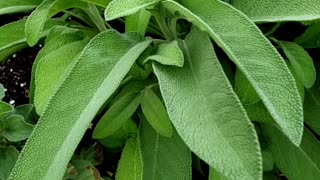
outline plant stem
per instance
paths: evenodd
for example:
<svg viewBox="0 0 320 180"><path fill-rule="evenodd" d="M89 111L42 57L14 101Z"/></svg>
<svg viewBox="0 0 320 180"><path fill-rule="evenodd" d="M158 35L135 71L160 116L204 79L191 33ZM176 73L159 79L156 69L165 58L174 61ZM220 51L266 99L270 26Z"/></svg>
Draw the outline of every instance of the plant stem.
<svg viewBox="0 0 320 180"><path fill-rule="evenodd" d="M277 23L271 30L266 33L265 32L265 36L270 36L271 35L280 27L281 23Z"/></svg>

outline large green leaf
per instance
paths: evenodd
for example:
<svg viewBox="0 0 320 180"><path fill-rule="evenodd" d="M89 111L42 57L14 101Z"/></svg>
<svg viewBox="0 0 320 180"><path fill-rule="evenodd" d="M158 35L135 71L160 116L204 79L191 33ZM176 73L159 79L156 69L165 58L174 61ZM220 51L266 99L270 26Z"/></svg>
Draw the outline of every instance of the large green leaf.
<svg viewBox="0 0 320 180"><path fill-rule="evenodd" d="M26 41L27 41L25 37L25 31L24 29L26 21L25 19L21 19L23 20L16 21L12 23L4 25L5 26L0 27L0 40L1 38L0 45L0 62L4 60L10 55L28 46ZM40 38L45 37L48 33L51 28L56 25L61 25L65 24L65 22L54 20L48 20L45 24L43 30L44 31L40 34Z"/></svg>
<svg viewBox="0 0 320 180"><path fill-rule="evenodd" d="M305 128L302 141L300 148L301 146L301 148L318 167L319 170L320 168L320 155L319 157L320 149L320 142L309 130Z"/></svg>
<svg viewBox="0 0 320 180"><path fill-rule="evenodd" d="M143 167L141 154L140 145L137 139L137 137L133 137L129 139L128 139L124 148L117 168L116 177L117 180L129 180L127 179L134 180L142 180Z"/></svg>
<svg viewBox="0 0 320 180"><path fill-rule="evenodd" d="M147 7L155 4L159 2L161 0L113 0L108 6L105 11L105 19L108 21L121 17L130 15L134 14L140 10L141 10Z"/></svg>
<svg viewBox="0 0 320 180"><path fill-rule="evenodd" d="M243 73L238 69L236 70L235 81L235 91L239 97L239 98L244 105L254 104L260 100L260 98L253 87L252 86Z"/></svg>
<svg viewBox="0 0 320 180"><path fill-rule="evenodd" d="M320 175L320 170L313 161L301 148L294 145L280 130L277 126L268 123L263 125L263 132L269 144L275 164L286 177L291 180L299 180L304 179L311 180L315 180L319 179Z"/></svg>
<svg viewBox="0 0 320 180"><path fill-rule="evenodd" d="M19 152L14 146L10 146L6 147L0 146L0 178L1 180L5 180L8 179L10 173L15 163L18 158L19 154Z"/></svg>
<svg viewBox="0 0 320 180"><path fill-rule="evenodd" d="M106 6L113 0L80 0L82 1L94 4L104 8L108 7Z"/></svg>
<svg viewBox="0 0 320 180"><path fill-rule="evenodd" d="M46 21L57 13L61 11L69 8L78 7L82 7L82 8L86 7L86 3L80 1L68 0L44 0L32 13L28 18L25 27L25 34L29 45L32 46L36 44L40 38L41 33L43 30Z"/></svg>
<svg viewBox="0 0 320 180"><path fill-rule="evenodd" d="M31 10L33 9L43 1L41 0L4 0L0 1L0 15L7 14L22 12L26 12Z"/></svg>
<svg viewBox="0 0 320 180"><path fill-rule="evenodd" d="M314 131L319 135L320 135L320 110L319 112L320 106L320 86L318 85L306 90L304 106L304 117L306 122L312 129Z"/></svg>
<svg viewBox="0 0 320 180"><path fill-rule="evenodd" d="M139 106L141 101L141 97L142 97L141 93L130 93L121 98L111 106L105 114L98 123L93 133L93 138L97 139L101 139L107 137L111 135L119 129L120 129L123 124L128 120L131 118L131 117L135 112Z"/></svg>
<svg viewBox="0 0 320 180"><path fill-rule="evenodd" d="M305 87L308 88L312 87L315 82L316 78L316 72L315 67L314 67L312 58L309 55L303 48L297 44L292 42L280 41L280 45L291 64L292 66L292 70L297 74L299 78L302 82Z"/></svg>
<svg viewBox="0 0 320 180"><path fill-rule="evenodd" d="M158 78L162 95L165 102L170 119L176 128L180 136L193 152L220 173L230 179L261 179L262 175L262 166L260 150L254 129L232 88L215 54L209 38L202 32L198 30L191 33L182 45L185 53L185 64L183 68L164 66L154 62L154 70Z"/></svg>
<svg viewBox="0 0 320 180"><path fill-rule="evenodd" d="M143 180L182 180L191 180L191 153L189 149L181 139L176 131L174 129L172 137L168 138L162 136L155 131L142 115L140 115L141 122L142 124L140 128L139 136L139 140L141 148L142 159L143 165Z"/></svg>
<svg viewBox="0 0 320 180"><path fill-rule="evenodd" d="M231 6L232 5L244 13L252 20L256 22L268 22L291 21L307 21L311 20L320 19L320 11L319 13L320 5L320 1L316 0L275 0L277 1L271 0L232 0Z"/></svg>
<svg viewBox="0 0 320 180"><path fill-rule="evenodd" d="M309 27L307 29L303 34L295 39L295 42L304 47L305 48L316 48L320 47L320 22L316 22Z"/></svg>
<svg viewBox="0 0 320 180"><path fill-rule="evenodd" d="M71 33L65 34L58 36L53 40L46 44L37 57L34 70L35 75L34 79L35 87L34 102L36 109L37 113L41 116L44 112L49 102L49 101L57 90L60 84L64 81L72 67L77 57L88 42L88 38L84 40L84 37L83 33L80 32L76 33Z"/></svg>
<svg viewBox="0 0 320 180"><path fill-rule="evenodd" d="M91 41L84 49L74 65L71 72L52 98L47 109L39 121L33 133L26 144L11 175L12 179L49 179L53 180L62 178L69 160L94 116L107 99L112 95L139 56L149 45L152 41L148 40L137 44L136 40L132 40L129 36L120 34L114 31L107 31L101 33L91 40Z"/></svg>
<svg viewBox="0 0 320 180"><path fill-rule="evenodd" d="M180 1L183 6L171 0L166 0L161 2L165 7L174 12L178 11L183 16L209 34L213 39L225 52L247 78L252 85L274 119L279 125L286 135L291 139L294 144L299 145L301 140L303 129L303 122L302 103L293 78L280 55L272 45L263 35L253 22L249 20L246 16L229 5L219 1L197 0L199 1L189 0ZM205 4L205 6L199 6L199 4Z"/></svg>

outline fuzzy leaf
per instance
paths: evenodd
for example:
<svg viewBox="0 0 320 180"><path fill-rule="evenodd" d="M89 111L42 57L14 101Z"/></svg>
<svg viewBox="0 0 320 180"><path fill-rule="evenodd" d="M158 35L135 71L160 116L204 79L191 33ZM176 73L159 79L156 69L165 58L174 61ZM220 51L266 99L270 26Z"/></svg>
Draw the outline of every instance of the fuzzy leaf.
<svg viewBox="0 0 320 180"><path fill-rule="evenodd" d="M167 137L171 137L172 135L172 126L166 110L162 102L154 92L149 88L145 88L141 102L141 107L144 115L150 124L159 134Z"/></svg>
<svg viewBox="0 0 320 180"><path fill-rule="evenodd" d="M0 15L7 14L17 13L22 12L27 12L33 9L43 1L41 0L7 0L3 0L1 1L0 2Z"/></svg>
<svg viewBox="0 0 320 180"><path fill-rule="evenodd" d="M166 7L173 12L177 11L188 20L208 33L211 37L225 52L247 78L258 94L272 116L277 123L294 144L299 145L301 141L303 130L303 122L302 103L293 78L280 55L272 45L263 35L253 22L249 20L246 16L229 5L219 1L197 0L199 1L189 0L180 1L182 5L170 0L160 1ZM207 4L204 6L199 6L199 4Z"/></svg>
<svg viewBox="0 0 320 180"><path fill-rule="evenodd" d="M302 47L295 43L291 42L280 41L280 45L282 48L285 54L289 60L293 70L297 74L299 78L302 82L305 87L308 88L312 87L315 82L316 78L316 72L315 67L314 67L312 58L309 55Z"/></svg>
<svg viewBox="0 0 320 180"><path fill-rule="evenodd" d="M263 125L263 131L265 138L269 143L270 148L275 164L279 169L288 179L297 180L305 179L312 180L317 180L320 176L320 170L312 160L301 148L294 145L280 130L277 126L268 123Z"/></svg>
<svg viewBox="0 0 320 180"><path fill-rule="evenodd" d="M120 129L123 124L133 115L139 106L141 101L141 93L130 93L121 98L111 106L98 123L93 133L93 138L97 139L101 139L107 137L111 135L119 129Z"/></svg>
<svg viewBox="0 0 320 180"><path fill-rule="evenodd" d="M113 0L80 0L82 1L94 4L104 8L108 7L106 6Z"/></svg>
<svg viewBox="0 0 320 180"><path fill-rule="evenodd" d="M239 97L242 103L245 105L253 104L259 101L260 99L260 98L253 87L252 86L243 73L238 69L236 70L235 81L235 91Z"/></svg>
<svg viewBox="0 0 320 180"><path fill-rule="evenodd" d="M220 173L230 179L261 179L262 175L262 167L261 156L257 138L253 126L250 122L231 86L215 54L209 38L202 32L194 30L187 38L182 46L185 56L185 64L183 68L164 66L154 62L154 70L158 78L161 92L170 118L182 139L197 156L213 167Z"/></svg>
<svg viewBox="0 0 320 180"><path fill-rule="evenodd" d="M257 22L268 22L291 21L308 21L318 19L320 19L320 11L319 13L320 5L320 1L316 0L276 0L278 1L270 0L232 0L231 5L238 9L247 15L252 21Z"/></svg>
<svg viewBox="0 0 320 180"><path fill-rule="evenodd" d="M175 130L173 132L172 137L169 138L161 136L160 134L155 131L142 115L140 115L141 122L142 124L140 128L139 136L139 140L141 148L142 159L143 163L143 180L167 180L171 179L184 180L191 180L191 153L189 149L181 139Z"/></svg>
<svg viewBox="0 0 320 180"><path fill-rule="evenodd" d="M149 22L149 21L151 17L151 13L148 11L144 10L140 10L140 11L136 13L126 17L125 26L125 31L128 32L139 32L143 35L145 35Z"/></svg>
<svg viewBox="0 0 320 180"><path fill-rule="evenodd" d="M151 6L159 2L161 0L113 0L108 6L105 11L105 17L106 21L108 21L113 20L117 18L126 16L134 14L139 11L149 6Z"/></svg>
<svg viewBox="0 0 320 180"><path fill-rule="evenodd" d="M128 139L124 148L122 152L120 160L118 164L116 175L116 179L119 180L129 180L127 179L134 180L142 180L142 169L143 169L140 145L136 137L135 137Z"/></svg>
<svg viewBox="0 0 320 180"><path fill-rule="evenodd" d="M33 130L33 126L32 125L25 122L23 116L17 115L11 115L0 122L0 135L1 135L10 141L15 142L21 141L27 139L30 135Z"/></svg>
<svg viewBox="0 0 320 180"><path fill-rule="evenodd" d="M40 119L33 133L27 142L11 174L11 178L16 179L44 179L57 180L62 178L69 160L89 125L91 121L104 103L115 91L141 53L150 45L151 41L149 40L139 43L126 35L122 35L114 31L107 31L101 33L91 40L89 44L84 49L74 65L71 72L52 98L48 107L44 114Z"/></svg>

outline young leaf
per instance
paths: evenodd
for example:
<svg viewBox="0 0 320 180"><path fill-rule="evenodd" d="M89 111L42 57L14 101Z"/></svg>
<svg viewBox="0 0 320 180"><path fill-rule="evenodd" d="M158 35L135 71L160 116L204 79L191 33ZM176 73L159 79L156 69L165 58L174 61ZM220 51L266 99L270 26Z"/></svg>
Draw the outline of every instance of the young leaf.
<svg viewBox="0 0 320 180"><path fill-rule="evenodd" d="M139 11L149 6L151 6L159 2L161 0L113 0L108 6L105 11L105 17L106 21L108 21L113 20L117 18L126 16L134 14Z"/></svg>
<svg viewBox="0 0 320 180"><path fill-rule="evenodd" d="M195 0L188 0L180 1L183 6L171 0L160 1L166 7L173 12L177 11L188 20L199 27L203 30L209 33L211 37L225 52L247 78L252 85L274 119L279 125L284 132L294 144L299 145L301 140L303 129L303 122L302 103L293 78L280 55L272 45L263 35L253 22L249 20L246 16L229 5L219 1ZM205 6L199 6L199 4L205 4Z"/></svg>
<svg viewBox="0 0 320 180"><path fill-rule="evenodd" d="M317 165L318 169L320 169L320 158L319 154L320 150L320 143L318 139L307 129L305 127L304 132L302 142L300 146L301 148L316 165Z"/></svg>
<svg viewBox="0 0 320 180"><path fill-rule="evenodd" d="M191 153L189 149L181 139L178 134L174 129L171 138L164 137L157 133L145 119L142 114L140 116L141 122L142 124L140 128L139 136L138 136L140 144L143 164L143 180L167 180L171 179L184 180L191 180Z"/></svg>
<svg viewBox="0 0 320 180"><path fill-rule="evenodd" d="M77 57L89 41L84 38L82 31L75 33L71 33L65 34L58 36L47 44L43 48L36 59L34 71L35 75L34 79L35 87L34 102L36 109L37 113L42 116L49 102L49 101L57 90L59 86L67 77ZM56 47L53 51L53 46Z"/></svg>
<svg viewBox="0 0 320 180"><path fill-rule="evenodd" d="M0 27L0 40L1 38L0 45L0 62L4 60L10 55L28 46L26 42L24 27L25 27L26 20L22 20L16 21L12 23L4 25L5 26ZM45 23L43 31L40 35L40 38L45 37L48 33L51 28L56 25L61 25L65 24L64 22L55 20L49 20Z"/></svg>
<svg viewBox="0 0 320 180"><path fill-rule="evenodd" d="M22 0L24 1L18 0L3 0L1 1L0 2L0 15L16 13L22 12L26 12L31 10L33 9L43 1L41 0Z"/></svg>
<svg viewBox="0 0 320 180"><path fill-rule="evenodd" d="M0 115L4 114L8 112L13 111L14 107L11 105L5 102L0 101ZM0 121L2 117L3 116L0 116Z"/></svg>
<svg viewBox="0 0 320 180"><path fill-rule="evenodd" d="M27 41L30 46L34 46L38 41L40 39L40 35L43 30L45 22L51 17L55 15L57 13L65 9L76 7L85 7L86 3L80 1L68 0L44 0L32 13L28 18L25 27L25 33L27 40Z"/></svg>
<svg viewBox="0 0 320 180"><path fill-rule="evenodd" d="M144 62L144 63L150 60L151 60L155 61L164 65L171 65L181 67L183 67L184 61L183 53L179 47L177 41L173 41L169 43L163 43L158 46L155 54L148 57Z"/></svg>
<svg viewBox="0 0 320 180"><path fill-rule="evenodd" d="M130 119L139 106L141 101L141 93L130 93L121 98L110 107L110 108L101 119L98 123L93 133L93 138L97 139L101 139L107 137L111 135L116 131L121 128L122 125L129 119Z"/></svg>
<svg viewBox="0 0 320 180"><path fill-rule="evenodd" d="M4 87L0 82L0 100L2 100L5 96L5 91Z"/></svg>
<svg viewBox="0 0 320 180"><path fill-rule="evenodd" d="M263 124L263 132L265 136L269 143L270 148L275 164L280 170L288 179L297 180L306 179L311 180L315 180L319 178L320 174L320 169L316 165L301 148L296 146L282 133L278 127L269 123Z"/></svg>
<svg viewBox="0 0 320 180"><path fill-rule="evenodd" d="M100 172L89 162L91 161L83 160L75 160L73 161L72 162L73 166L75 167L78 173L77 174L75 178L75 179L80 180L103 180L100 175Z"/></svg>
<svg viewBox="0 0 320 180"><path fill-rule="evenodd" d="M272 0L233 0L231 5L238 9L247 15L252 21L257 22L268 22L291 21L308 21L315 20L320 18L320 14L319 10L320 6L320 2L317 0L307 0L309 1L301 0L280 0L276 1Z"/></svg>
<svg viewBox="0 0 320 180"><path fill-rule="evenodd" d="M253 87L252 86L243 73L238 69L236 70L235 81L235 91L239 97L242 103L245 105L253 104L259 101L260 99L260 98Z"/></svg>
<svg viewBox="0 0 320 180"><path fill-rule="evenodd" d="M129 139L128 139L124 148L122 152L120 160L118 164L116 175L116 179L119 180L129 180L127 179L134 180L142 180L143 167L141 154L140 145L137 139L137 137L133 137Z"/></svg>
<svg viewBox="0 0 320 180"><path fill-rule="evenodd" d="M6 147L0 146L0 179L4 180L8 179L10 173L15 163L18 158L19 154L19 152L14 146L10 146Z"/></svg>
<svg viewBox="0 0 320 180"><path fill-rule="evenodd" d="M125 31L128 32L139 32L143 35L145 35L149 22L149 21L151 17L151 13L148 11L144 10L140 10L140 11L136 13L126 17L125 26Z"/></svg>
<svg viewBox="0 0 320 180"><path fill-rule="evenodd" d="M313 85L316 79L316 72L315 67L314 67L312 58L309 55L303 48L295 43L292 42L280 41L280 45L283 50L283 51L289 60L291 65L292 65L293 70L299 77L303 84L306 88L311 88Z"/></svg>
<svg viewBox="0 0 320 180"><path fill-rule="evenodd" d="M150 124L159 134L163 136L170 137L172 136L172 126L166 110L163 104L156 94L149 88L145 88L141 102L141 107L144 115Z"/></svg>
<svg viewBox="0 0 320 180"><path fill-rule="evenodd" d="M27 139L30 135L33 129L33 127L32 125L25 122L23 116L17 115L12 115L0 121L0 135L1 135L10 141L15 142L21 141Z"/></svg>
<svg viewBox="0 0 320 180"><path fill-rule="evenodd" d="M304 47L305 48L316 48L320 47L320 22L316 22L309 27L308 28L303 34L295 39L295 42Z"/></svg>
<svg viewBox="0 0 320 180"><path fill-rule="evenodd" d="M154 62L154 70L158 78L162 95L165 102L170 119L181 137L184 141L195 154L224 176L230 179L261 179L262 175L262 166L260 150L254 128L247 117L224 72L215 54L210 40L205 33L194 29L184 42L183 47L185 55L185 64L183 68L164 66Z"/></svg>
<svg viewBox="0 0 320 180"><path fill-rule="evenodd" d="M27 142L11 174L11 178L16 179L25 179L26 177L32 179L49 179L53 180L62 178L69 160L94 116L107 99L113 94L140 54L150 45L151 41L147 40L137 44L137 41L132 39L126 35L122 35L114 31L107 31L101 33L91 40L91 41L84 49L74 65L71 72L52 98L48 107L44 114L40 119L33 133Z"/></svg>

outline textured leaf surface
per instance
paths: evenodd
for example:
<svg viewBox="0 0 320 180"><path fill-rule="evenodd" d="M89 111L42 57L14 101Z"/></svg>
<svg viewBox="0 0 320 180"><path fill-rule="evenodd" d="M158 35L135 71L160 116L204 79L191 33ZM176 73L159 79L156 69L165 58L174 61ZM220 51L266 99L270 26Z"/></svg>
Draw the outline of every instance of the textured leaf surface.
<svg viewBox="0 0 320 180"><path fill-rule="evenodd" d="M7 14L22 12L26 12L31 10L33 9L43 1L41 0L7 0L3 0L1 1L0 2L0 15Z"/></svg>
<svg viewBox="0 0 320 180"><path fill-rule="evenodd" d="M184 63L184 60L183 53L179 47L177 41L173 41L169 43L163 43L158 46L155 55L152 55L147 58L146 61L151 60L157 61L158 62L164 65L172 65L174 66L183 67Z"/></svg>
<svg viewBox="0 0 320 180"><path fill-rule="evenodd" d="M266 108L264 104L261 101L257 102L258 103L248 105L244 105L244 107L251 121L263 122L267 122L269 123L273 121L273 119L272 117Z"/></svg>
<svg viewBox="0 0 320 180"><path fill-rule="evenodd" d="M1 121L0 122L0 127L1 131L0 134L4 137L10 141L15 142L21 141L27 139L30 135L33 129L33 127L32 125L25 122L23 116L17 115L12 115Z"/></svg>
<svg viewBox="0 0 320 180"><path fill-rule="evenodd" d="M320 142L309 130L305 128L304 131L302 142L300 147L309 157L317 166L319 170L320 168L320 158L319 154L320 150Z"/></svg>
<svg viewBox="0 0 320 180"><path fill-rule="evenodd" d="M108 7L106 6L113 0L80 0L82 1L94 4L104 8Z"/></svg>
<svg viewBox="0 0 320 180"><path fill-rule="evenodd" d="M113 0L108 6L105 11L105 17L106 21L109 21L117 18L134 14L140 10L152 5L153 5L160 1L161 0Z"/></svg>
<svg viewBox="0 0 320 180"><path fill-rule="evenodd" d="M320 175L320 170L316 165L301 148L296 146L281 132L279 128L271 124L264 124L263 129L264 134L269 143L270 148L275 164L286 177L291 180L299 180L303 179L314 180L318 179Z"/></svg>
<svg viewBox="0 0 320 180"><path fill-rule="evenodd" d="M71 33L65 34L58 36L53 40L44 46L44 47L39 53L36 59L35 76L35 89L34 102L36 109L37 113L41 116L44 112L49 102L49 101L57 90L62 81L66 78L70 71L72 66L76 59L76 58L88 42L88 40L84 40L84 35L80 32L76 33Z"/></svg>
<svg viewBox="0 0 320 180"><path fill-rule="evenodd" d="M235 91L239 97L242 103L246 105L251 104L253 104L259 101L260 99L260 98L253 87L252 86L243 73L238 69L236 70L235 81Z"/></svg>
<svg viewBox="0 0 320 180"><path fill-rule="evenodd" d="M101 119L97 125L93 133L93 138L97 139L101 139L107 137L111 135L119 129L120 129L123 124L129 119L130 119L139 106L141 101L141 93L131 93L121 98L116 102L115 102Z"/></svg>
<svg viewBox="0 0 320 180"><path fill-rule="evenodd" d="M143 169L140 145L136 137L135 137L128 139L124 148L122 152L120 160L118 164L116 175L116 179L119 180L129 180L127 179L134 180L142 180L142 171Z"/></svg>
<svg viewBox="0 0 320 180"><path fill-rule="evenodd" d="M10 146L6 147L0 146L0 179L6 180L7 179L8 179L10 173L12 168L13 167L15 163L18 158L19 154L19 152L14 146Z"/></svg>
<svg viewBox="0 0 320 180"><path fill-rule="evenodd" d="M219 1L215 1L197 0L199 1L187 0L181 1L182 6L171 0L162 1L163 5L173 11L178 11L187 19L208 33L213 39L225 52L243 73L252 85L274 119L285 133L296 145L300 144L303 130L303 124L302 103L293 78L281 57L269 41L265 38L261 32L246 16L229 5ZM199 6L199 4L206 4L206 6Z"/></svg>
<svg viewBox="0 0 320 180"><path fill-rule="evenodd" d="M145 10L141 10L136 13L126 17L125 26L125 31L128 32L139 32L143 35L145 34L149 23L150 17L151 19L151 14L149 11Z"/></svg>
<svg viewBox="0 0 320 180"><path fill-rule="evenodd" d="M311 20L320 19L320 11L319 13L320 5L320 1L316 0L276 0L278 1L270 0L232 0L231 6L232 5L244 13L252 20L256 22L267 22L290 21L307 21Z"/></svg>
<svg viewBox="0 0 320 180"><path fill-rule="evenodd" d="M232 89L215 54L211 43L208 37L203 33L197 31L190 34L184 43L185 59L185 64L183 68L163 66L159 64L154 63L154 70L158 78L162 95L165 102L170 119L176 128L180 136L193 152L220 173L230 179L260 179L262 175L261 155L254 129L238 99Z"/></svg>
<svg viewBox="0 0 320 180"><path fill-rule="evenodd" d="M320 22L315 22L317 23L312 24L302 35L295 39L295 42L304 47L305 48L316 48L320 47Z"/></svg>
<svg viewBox="0 0 320 180"><path fill-rule="evenodd" d="M191 180L191 153L188 147L184 143L179 136L176 131L173 131L173 134L171 138L164 137L157 133L151 126L144 118L140 116L142 123L139 134L139 140L141 148L142 157L143 165L143 180L167 180L172 179Z"/></svg>
<svg viewBox="0 0 320 180"><path fill-rule="evenodd" d="M34 131L28 140L16 165L11 175L12 179L49 179L53 180L62 178L69 160L94 116L107 99L111 96L118 87L120 83L136 60L143 51L152 42L148 41L140 43L135 46L137 42L125 35L122 35L114 31L108 31L99 34L86 46L75 64L71 72L62 84L57 92L51 100L48 108L40 119ZM32 169L28 168L33 165Z"/></svg>
<svg viewBox="0 0 320 180"><path fill-rule="evenodd" d="M146 88L143 92L143 98L142 96L141 106L143 113L150 124L158 133L162 135L167 137L171 137L172 135L172 126L166 110L162 102L154 92L150 88Z"/></svg>
<svg viewBox="0 0 320 180"><path fill-rule="evenodd" d="M295 80L297 89L298 89L298 91L302 100L302 102L304 102L305 90L305 88L302 81L300 77L302 76L296 71L294 69L290 62L287 62L287 65Z"/></svg>
<svg viewBox="0 0 320 180"><path fill-rule="evenodd" d="M312 87L316 79L316 72L315 67L314 67L312 58L309 55L303 48L295 43L292 42L280 41L280 45L282 48L285 54L289 60L293 70L297 74L299 78L302 82L305 87L308 88Z"/></svg>

